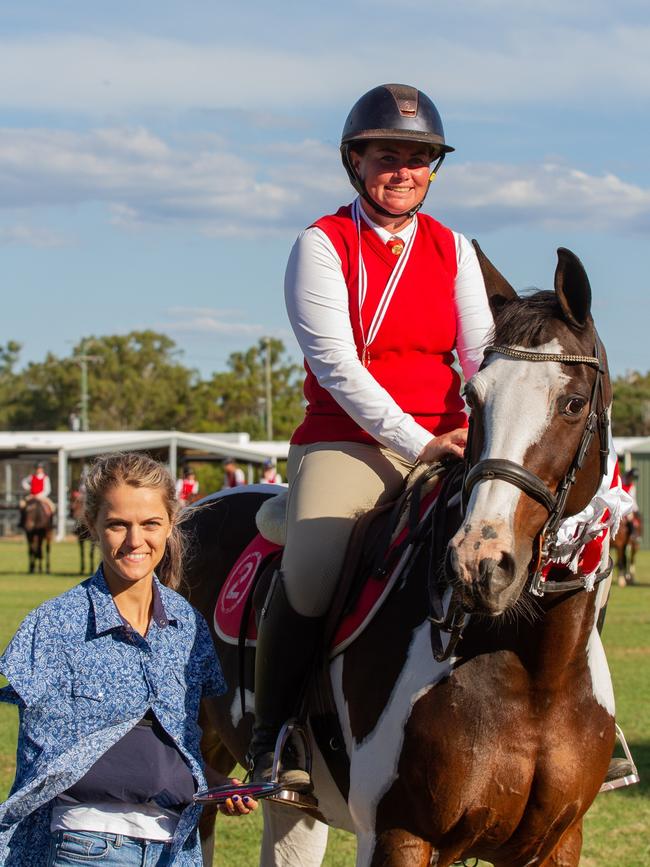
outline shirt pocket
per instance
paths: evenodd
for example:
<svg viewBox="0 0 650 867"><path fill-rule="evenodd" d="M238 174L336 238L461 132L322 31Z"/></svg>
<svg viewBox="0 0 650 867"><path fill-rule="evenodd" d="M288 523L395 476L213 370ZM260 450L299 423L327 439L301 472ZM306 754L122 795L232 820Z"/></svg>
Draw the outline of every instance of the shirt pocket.
<svg viewBox="0 0 650 867"><path fill-rule="evenodd" d="M72 686L72 699L77 700L88 701L99 705L105 700L106 690L103 678L93 674L76 674L73 679Z"/></svg>

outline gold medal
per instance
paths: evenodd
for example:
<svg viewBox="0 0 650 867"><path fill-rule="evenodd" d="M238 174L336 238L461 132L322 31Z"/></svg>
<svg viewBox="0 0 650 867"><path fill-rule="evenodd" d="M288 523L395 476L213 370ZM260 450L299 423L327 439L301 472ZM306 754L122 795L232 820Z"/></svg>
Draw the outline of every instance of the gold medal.
<svg viewBox="0 0 650 867"><path fill-rule="evenodd" d="M389 249L395 256L399 256L403 252L405 244L400 238L391 238L387 243Z"/></svg>

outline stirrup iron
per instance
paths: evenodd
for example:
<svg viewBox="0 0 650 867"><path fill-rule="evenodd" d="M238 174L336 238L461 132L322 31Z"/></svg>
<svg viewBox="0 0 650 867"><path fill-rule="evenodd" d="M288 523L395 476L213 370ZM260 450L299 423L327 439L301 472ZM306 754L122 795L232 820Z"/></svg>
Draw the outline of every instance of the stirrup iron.
<svg viewBox="0 0 650 867"><path fill-rule="evenodd" d="M640 776L623 732L617 723L616 725L616 735L622 746L626 758L629 763L631 772L617 779L605 781L601 786L598 793L601 793L633 785L640 782Z"/></svg>
<svg viewBox="0 0 650 867"><path fill-rule="evenodd" d="M279 786L279 778L282 755L287 744L295 734L300 741L304 755L305 769L311 780L312 772L312 750L309 736L304 726L294 717L283 724L276 740L273 763L271 774L271 783ZM283 805L296 807L300 809L316 809L319 803L312 793L283 788L271 795L268 799Z"/></svg>

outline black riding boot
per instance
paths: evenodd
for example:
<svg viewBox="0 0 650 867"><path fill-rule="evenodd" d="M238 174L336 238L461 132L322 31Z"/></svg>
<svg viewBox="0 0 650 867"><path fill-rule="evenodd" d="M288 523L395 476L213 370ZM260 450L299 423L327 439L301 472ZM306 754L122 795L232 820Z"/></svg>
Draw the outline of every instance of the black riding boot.
<svg viewBox="0 0 650 867"><path fill-rule="evenodd" d="M277 571L274 576L260 619L256 653L255 676L255 721L249 754L252 765L251 779L255 782L266 782L270 781L276 740L282 725L296 714L313 663L321 643L324 617L309 617L298 614L288 601L281 572ZM311 781L307 771L297 766L294 752L288 744L283 754L279 779L286 788L305 789L310 787Z"/></svg>

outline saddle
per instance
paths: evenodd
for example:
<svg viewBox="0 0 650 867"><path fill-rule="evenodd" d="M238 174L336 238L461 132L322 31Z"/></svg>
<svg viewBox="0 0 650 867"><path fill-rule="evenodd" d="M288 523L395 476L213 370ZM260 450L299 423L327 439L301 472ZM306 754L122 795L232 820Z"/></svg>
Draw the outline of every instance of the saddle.
<svg viewBox="0 0 650 867"><path fill-rule="evenodd" d="M302 697L299 718L303 722L308 718L315 738L345 798L349 789L349 760L345 751L329 675L329 662L353 643L369 624L396 587L406 580L411 565L425 544L430 544L437 549L446 542L456 525L456 510L447 508L453 499L460 501L460 496L452 496L462 478L462 464L456 462L453 469L443 464L418 467L407 480L404 490L395 501L376 508L358 518L350 538L338 586L326 620L323 646L306 694ZM266 501L255 519L259 532L242 553L230 572L220 592L214 614L214 629L222 640L239 646L240 699L245 714L245 678L244 649L256 644L256 624L274 572L278 568L284 542L286 495L281 494ZM430 597L437 598L436 592L429 588Z"/></svg>
<svg viewBox="0 0 650 867"><path fill-rule="evenodd" d="M350 538L336 594L328 618L330 628L328 657L332 658L342 652L362 632L381 606L410 559L415 535L428 514L437 495L445 470L436 466L417 468L410 476L403 492L396 500L362 515L358 518ZM256 645L258 616L267 594L273 573L279 564L285 540L287 492L282 493L264 502L256 517L258 532L236 561L221 589L214 612L214 629L223 642L251 647Z"/></svg>

